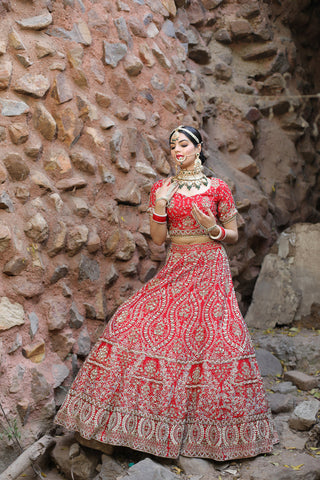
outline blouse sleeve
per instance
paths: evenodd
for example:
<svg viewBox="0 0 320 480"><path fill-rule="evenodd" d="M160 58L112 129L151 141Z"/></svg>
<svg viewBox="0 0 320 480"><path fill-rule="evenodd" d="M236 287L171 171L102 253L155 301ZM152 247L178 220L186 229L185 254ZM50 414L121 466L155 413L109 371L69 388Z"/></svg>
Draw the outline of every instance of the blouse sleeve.
<svg viewBox="0 0 320 480"><path fill-rule="evenodd" d="M217 210L218 217L221 223L225 224L231 221L237 215L237 211L233 197L231 191L229 187L225 182L221 182L219 192L219 197L218 201Z"/></svg>

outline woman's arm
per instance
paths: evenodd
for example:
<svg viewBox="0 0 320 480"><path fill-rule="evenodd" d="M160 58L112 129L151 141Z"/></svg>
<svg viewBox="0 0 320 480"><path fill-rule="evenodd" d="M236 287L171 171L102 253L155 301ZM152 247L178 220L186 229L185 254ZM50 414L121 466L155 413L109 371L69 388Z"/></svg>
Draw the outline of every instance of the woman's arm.
<svg viewBox="0 0 320 480"><path fill-rule="evenodd" d="M169 177L163 184L160 188L158 188L155 194L155 199L154 214L161 216L166 215L166 208L168 203L171 199L178 187L178 185L171 183L171 179ZM150 216L150 232L152 239L157 245L161 245L165 242L167 235L167 223L166 221L159 223L154 219L154 215L152 213Z"/></svg>
<svg viewBox="0 0 320 480"><path fill-rule="evenodd" d="M223 227L224 227L226 234L226 235L223 241L229 244L235 244L238 240L238 234L237 221L235 217L232 220L227 223L225 223Z"/></svg>
<svg viewBox="0 0 320 480"><path fill-rule="evenodd" d="M163 223L158 223L153 220L153 216L151 213L150 218L150 232L153 242L158 245L162 245L165 241L167 236L167 222ZM154 209L154 213L160 215L166 215L166 207L167 201L163 200L156 201Z"/></svg>

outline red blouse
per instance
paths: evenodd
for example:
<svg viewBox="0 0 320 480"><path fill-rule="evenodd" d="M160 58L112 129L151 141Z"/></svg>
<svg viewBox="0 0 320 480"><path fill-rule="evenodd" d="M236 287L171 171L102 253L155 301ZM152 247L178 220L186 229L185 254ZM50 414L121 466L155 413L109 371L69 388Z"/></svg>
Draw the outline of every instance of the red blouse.
<svg viewBox="0 0 320 480"><path fill-rule="evenodd" d="M220 223L225 224L229 222L235 217L237 212L230 188L223 180L216 178L210 178L211 186L203 193L196 194L191 196L186 196L178 192L174 194L167 208L168 220L168 230L170 236L197 236L206 234L206 230L196 222L191 213L193 202L206 214L209 208ZM149 211L152 211L155 205L155 194L158 188L163 185L163 179L154 184L150 192Z"/></svg>

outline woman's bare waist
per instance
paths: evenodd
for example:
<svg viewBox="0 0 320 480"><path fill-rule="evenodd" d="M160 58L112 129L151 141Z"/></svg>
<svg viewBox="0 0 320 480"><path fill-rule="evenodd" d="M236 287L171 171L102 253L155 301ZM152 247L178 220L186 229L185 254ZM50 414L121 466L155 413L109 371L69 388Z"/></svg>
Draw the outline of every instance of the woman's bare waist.
<svg viewBox="0 0 320 480"><path fill-rule="evenodd" d="M189 244L208 243L213 243L213 241L206 235L189 235L187 236L171 236L171 242L177 244Z"/></svg>

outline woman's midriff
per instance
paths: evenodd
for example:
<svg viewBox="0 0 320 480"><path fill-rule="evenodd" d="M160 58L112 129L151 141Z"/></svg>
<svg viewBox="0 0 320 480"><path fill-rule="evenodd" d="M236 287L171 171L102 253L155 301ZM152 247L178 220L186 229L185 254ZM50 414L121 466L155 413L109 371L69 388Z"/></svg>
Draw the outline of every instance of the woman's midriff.
<svg viewBox="0 0 320 480"><path fill-rule="evenodd" d="M204 235L201 235L197 236L172 236L171 238L171 242L175 244L184 245L189 245L203 243L213 243L213 242L208 236Z"/></svg>

